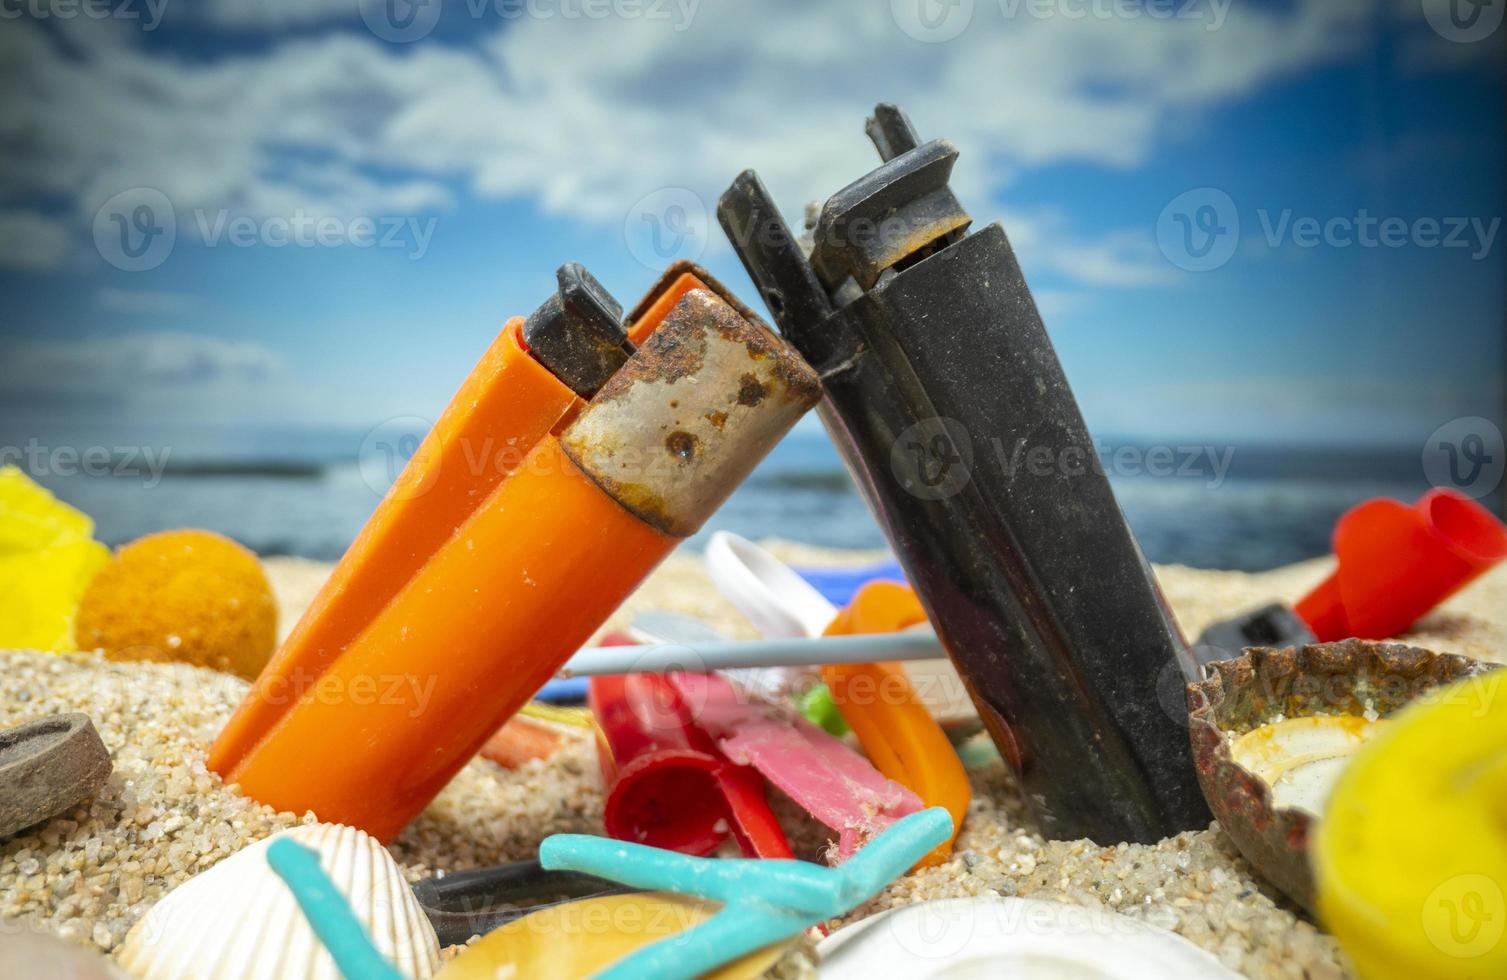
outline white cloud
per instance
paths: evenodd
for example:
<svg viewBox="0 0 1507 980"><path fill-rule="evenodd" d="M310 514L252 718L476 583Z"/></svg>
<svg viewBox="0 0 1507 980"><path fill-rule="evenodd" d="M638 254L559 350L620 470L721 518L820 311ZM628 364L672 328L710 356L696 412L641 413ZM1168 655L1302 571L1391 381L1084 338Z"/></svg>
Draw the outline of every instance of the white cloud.
<svg viewBox="0 0 1507 980"><path fill-rule="evenodd" d="M926 136L948 135L964 150L954 181L965 202L997 189L1021 170L1074 160L1128 167L1145 160L1163 132L1191 114L1240 98L1277 79L1345 56L1357 47L1373 20L1365 0L1306 0L1285 11L1240 5L1215 32L1200 20L1005 18L997 4L979 0L970 28L950 43L923 45L900 31L886 4L820 5L800 0L746 4L702 0L689 26L655 18L497 17L490 3L449 9L485 11L475 26L484 41L464 49L430 39L397 49L345 30L283 42L267 50L193 62L152 54L117 32L73 43L72 53L32 23L14 22L0 38L0 85L25 95L0 105L0 193L71 197L84 228L101 202L127 187L158 187L173 201L181 223L196 207L269 214L405 214L447 206L453 180L483 197L532 199L547 211L612 228L644 194L666 186L688 187L710 204L737 171L754 165L790 213L872 168L874 157L859 127L876 98L901 98ZM1113 236L1059 247L1050 262L1080 281L1117 286L1150 281L1158 272L1127 238ZM209 14L224 23L312 20L335 13L332 0L308 8L283 0L257 15L232 12L227 0ZM82 35L90 24L64 24L68 35Z"/></svg>
<svg viewBox="0 0 1507 980"><path fill-rule="evenodd" d="M0 388L23 393L29 390L56 391L61 387L101 394L125 393L156 387L192 386L265 381L279 376L285 368L282 357L260 345L181 332L147 331L113 336L98 336L76 341L36 341L12 343L0 361Z"/></svg>
<svg viewBox="0 0 1507 980"><path fill-rule="evenodd" d="M1156 246L1149 233L1118 231L1105 234L1094 240L1086 240L1075 234L1064 216L1055 212L1040 211L1031 214L1006 212L1000 219L1017 254L1021 256L1029 279L1034 279L1038 272L1048 272L1084 285L1106 287L1134 287L1166 284L1177 281L1174 270Z"/></svg>
<svg viewBox="0 0 1507 980"><path fill-rule="evenodd" d="M1049 329L1057 322L1057 317L1065 318L1091 309L1093 305L1091 297L1083 293L1063 290L1047 289L1033 290L1033 295L1038 309Z"/></svg>
<svg viewBox="0 0 1507 980"><path fill-rule="evenodd" d="M69 238L67 227L58 221L32 211L0 211L0 266L30 271L44 271L54 269L63 263L68 253Z"/></svg>
<svg viewBox="0 0 1507 980"><path fill-rule="evenodd" d="M144 331L113 335L95 335L73 340L14 340L0 344L0 416L9 432L52 431L57 425L82 425L90 430L113 419L127 419L131 423L187 425L241 424L251 420L265 424L297 424L331 415L325 386L308 384L294 374L279 352L258 344L186 332ZM346 394L356 397L362 393L359 387Z"/></svg>

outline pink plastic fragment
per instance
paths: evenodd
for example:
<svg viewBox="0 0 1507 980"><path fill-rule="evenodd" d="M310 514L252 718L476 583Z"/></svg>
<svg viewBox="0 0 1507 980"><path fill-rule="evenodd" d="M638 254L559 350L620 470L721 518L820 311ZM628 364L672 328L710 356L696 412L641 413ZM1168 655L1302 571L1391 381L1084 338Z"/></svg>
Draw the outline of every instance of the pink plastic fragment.
<svg viewBox="0 0 1507 980"><path fill-rule="evenodd" d="M871 838L902 817L923 809L922 800L906 787L880 774L869 761L823 730L801 719L784 716L769 705L743 702L729 681L717 675L677 672L668 676L690 710L693 723L716 741L721 751L735 764L750 765L815 817L839 834L837 861L844 860Z"/></svg>

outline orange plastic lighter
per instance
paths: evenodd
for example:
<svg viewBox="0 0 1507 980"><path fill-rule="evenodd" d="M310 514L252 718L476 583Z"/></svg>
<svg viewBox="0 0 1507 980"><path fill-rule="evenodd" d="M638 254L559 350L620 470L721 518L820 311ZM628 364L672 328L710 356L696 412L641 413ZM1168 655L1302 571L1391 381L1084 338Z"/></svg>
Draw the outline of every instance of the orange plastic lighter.
<svg viewBox="0 0 1507 980"><path fill-rule="evenodd" d="M938 722L933 718L913 686L903 664L896 662L824 665L820 671L835 703L877 770L915 792L927 806L943 806L953 815L952 837L928 854L917 866L937 865L949 857L971 801L971 789L964 767ZM825 635L895 633L928 620L913 590L899 582L875 581L865 584L825 630Z"/></svg>
<svg viewBox="0 0 1507 980"><path fill-rule="evenodd" d="M638 350L603 328L603 311L616 306L582 270L561 277L561 292L526 322L514 319L466 382L287 642L261 675L211 751L209 766L263 804L361 828L385 841L396 835L682 539L692 534L821 394L816 376L797 355L699 269L676 265L652 289L625 329ZM536 321L561 327L541 332L549 353L531 341ZM476 471L477 458L507 463Z"/></svg>

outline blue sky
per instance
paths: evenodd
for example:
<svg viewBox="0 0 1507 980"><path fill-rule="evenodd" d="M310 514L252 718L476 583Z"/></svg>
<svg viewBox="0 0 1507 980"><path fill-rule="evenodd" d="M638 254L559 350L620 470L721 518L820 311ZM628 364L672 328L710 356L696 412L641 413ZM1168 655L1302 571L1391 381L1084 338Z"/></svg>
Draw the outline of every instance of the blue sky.
<svg viewBox="0 0 1507 980"><path fill-rule="evenodd" d="M876 100L901 102L925 136L949 136L962 152L954 183L977 223L1004 222L1093 429L1127 438L1418 444L1439 425L1464 415L1501 416L1506 362L1503 27L1476 41L1457 37L1434 0L1126 3L1109 0L901 0L843 4L674 0L433 0L415 16L439 18L418 40L392 40L405 0L281 0L258 3L115 0L115 17L83 18L34 0L0 24L0 78L10 93L0 111L0 409L12 429L120 432L186 422L234 434L253 428L364 429L393 416L433 417L507 317L527 313L549 293L560 262L582 261L629 306L671 257L697 257L739 290L748 282L709 216L718 192L744 166L758 168L789 216L874 166L861 122ZM176 239L160 260L139 272L112 241L142 202L168 201ZM1198 272L1178 220L1213 219L1216 267ZM677 250L655 252L651 223L685 219ZM1391 243L1359 241L1365 219L1392 222ZM278 246L287 225L319 221L324 232Z"/></svg>

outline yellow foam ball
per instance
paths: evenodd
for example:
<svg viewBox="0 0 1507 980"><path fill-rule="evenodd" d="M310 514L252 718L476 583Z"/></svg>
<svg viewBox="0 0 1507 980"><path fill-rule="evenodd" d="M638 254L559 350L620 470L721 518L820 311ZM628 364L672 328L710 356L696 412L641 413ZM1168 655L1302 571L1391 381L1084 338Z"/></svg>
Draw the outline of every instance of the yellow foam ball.
<svg viewBox="0 0 1507 980"><path fill-rule="evenodd" d="M276 644L277 606L268 580L255 554L237 543L216 533L197 530L179 530L147 535L123 547L90 583L77 612L76 639L82 649L102 649L111 659L185 662L253 679L268 662Z"/></svg>

